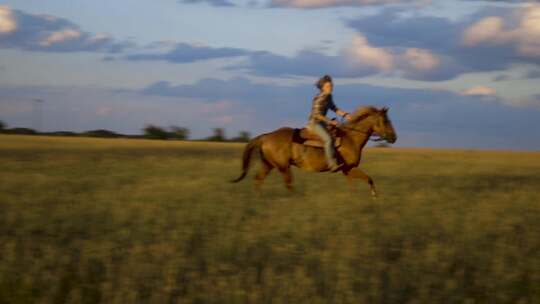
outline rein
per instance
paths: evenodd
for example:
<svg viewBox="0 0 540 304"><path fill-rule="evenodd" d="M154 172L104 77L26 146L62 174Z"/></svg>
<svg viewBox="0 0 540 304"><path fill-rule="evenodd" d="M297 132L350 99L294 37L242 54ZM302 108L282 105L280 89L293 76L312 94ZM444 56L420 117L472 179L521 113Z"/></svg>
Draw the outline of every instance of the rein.
<svg viewBox="0 0 540 304"><path fill-rule="evenodd" d="M365 134L369 134L368 135L371 133L362 130L356 129L358 128L350 127L349 126L342 124L344 125L340 125L339 128L345 129L361 133Z"/></svg>
<svg viewBox="0 0 540 304"><path fill-rule="evenodd" d="M374 134L369 132L363 131L352 127L348 127L348 126L343 125L338 127L349 130L356 132L361 133L368 135L368 138L373 141L380 141L384 140L384 137L379 136L378 138L372 139L371 138Z"/></svg>

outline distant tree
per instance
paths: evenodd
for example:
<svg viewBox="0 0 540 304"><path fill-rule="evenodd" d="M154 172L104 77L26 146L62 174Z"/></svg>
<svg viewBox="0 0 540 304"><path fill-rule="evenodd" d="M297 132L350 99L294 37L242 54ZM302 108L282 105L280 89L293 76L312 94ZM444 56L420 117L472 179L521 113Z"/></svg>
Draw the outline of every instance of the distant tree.
<svg viewBox="0 0 540 304"><path fill-rule="evenodd" d="M7 128L7 125L2 121L0 121L0 131L5 130L3 129Z"/></svg>
<svg viewBox="0 0 540 304"><path fill-rule="evenodd" d="M95 137L108 138L116 138L121 136L121 135L109 130L101 129L96 129L98 130L93 130L87 131L82 133L83 136Z"/></svg>
<svg viewBox="0 0 540 304"><path fill-rule="evenodd" d="M10 129L5 129L4 128L3 133L11 134L30 135L34 135L38 133L34 130L29 128L12 128Z"/></svg>
<svg viewBox="0 0 540 304"><path fill-rule="evenodd" d="M240 131L237 137L236 137L230 140L236 142L248 142L250 140L251 136L249 132L245 131Z"/></svg>
<svg viewBox="0 0 540 304"><path fill-rule="evenodd" d="M159 139L163 140L168 139L170 135L167 131L160 127L152 125L147 125L143 130L145 138L152 139Z"/></svg>
<svg viewBox="0 0 540 304"><path fill-rule="evenodd" d="M80 135L75 132L67 131L56 131L52 132L46 133L47 135L56 136L76 136Z"/></svg>
<svg viewBox="0 0 540 304"><path fill-rule="evenodd" d="M168 129L170 129L169 136L171 138L182 140L185 140L189 138L189 136L190 130L187 128L175 126L172 126Z"/></svg>
<svg viewBox="0 0 540 304"><path fill-rule="evenodd" d="M225 131L223 128L214 128L213 131L213 135L207 138L207 140L212 141L224 141L226 140Z"/></svg>

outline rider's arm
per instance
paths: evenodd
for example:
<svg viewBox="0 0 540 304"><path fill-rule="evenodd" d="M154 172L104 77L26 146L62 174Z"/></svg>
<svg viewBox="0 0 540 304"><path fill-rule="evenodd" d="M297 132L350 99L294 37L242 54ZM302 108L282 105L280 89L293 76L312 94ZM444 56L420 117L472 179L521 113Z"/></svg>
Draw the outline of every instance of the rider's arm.
<svg viewBox="0 0 540 304"><path fill-rule="evenodd" d="M345 118L348 114L349 115L348 113L338 108L337 107L333 101L333 99L334 98L330 97L329 104L329 108L335 112L336 114Z"/></svg>
<svg viewBox="0 0 540 304"><path fill-rule="evenodd" d="M336 112L337 115L344 117L347 115L348 115L350 114L342 110L338 109Z"/></svg>

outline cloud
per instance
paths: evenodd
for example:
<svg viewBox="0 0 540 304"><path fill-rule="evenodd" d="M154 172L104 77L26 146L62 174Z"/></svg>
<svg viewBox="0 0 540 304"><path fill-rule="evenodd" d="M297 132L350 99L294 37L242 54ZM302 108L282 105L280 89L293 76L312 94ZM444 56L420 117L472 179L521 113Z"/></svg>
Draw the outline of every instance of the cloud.
<svg viewBox="0 0 540 304"><path fill-rule="evenodd" d="M506 74L501 74L503 75L500 75L493 77L493 81L497 82L511 80L512 78L511 76Z"/></svg>
<svg viewBox="0 0 540 304"><path fill-rule="evenodd" d="M487 41L503 40L502 36L503 36L502 30L503 20L499 17L487 17L475 23L468 28L464 32L463 39L463 43L467 46L473 46L479 43Z"/></svg>
<svg viewBox="0 0 540 304"><path fill-rule="evenodd" d="M345 22L348 26L365 36L375 46L385 48L417 48L427 50L436 56L437 60L426 60L422 62L439 63L427 73L416 73L407 77L423 80L445 80L454 78L464 73L504 70L517 63L522 64L540 64L540 34L540 12L539 5L530 5L517 7L510 6L500 7L487 7L455 20L444 17L440 17L421 15L402 7L397 8L393 7L385 8L372 15L350 19Z"/></svg>
<svg viewBox="0 0 540 304"><path fill-rule="evenodd" d="M493 78L493 81L499 82L497 81L516 80L525 80L536 79L540 79L540 69L536 68L535 68L528 70L518 77L513 77L509 75L505 74L499 75Z"/></svg>
<svg viewBox="0 0 540 304"><path fill-rule="evenodd" d="M73 29L65 29L59 31L53 32L51 33L40 42L40 45L45 46L50 46L54 44L63 43L69 40L78 39L80 38L82 34L80 31Z"/></svg>
<svg viewBox="0 0 540 304"><path fill-rule="evenodd" d="M241 63L228 66L227 70L244 70L257 75L282 76L318 76L323 70L338 76L364 76L386 70L391 67L392 56L387 51L370 46L359 34L354 39L353 43L345 48L339 55L327 55L320 52L306 49L298 52L295 56L289 57L268 52L226 47L219 48L207 46L200 46L184 43L178 43L169 51L158 53L143 53L125 56L125 60L142 61L156 60L182 64L205 60L221 58L244 57L245 61Z"/></svg>
<svg viewBox="0 0 540 304"><path fill-rule="evenodd" d="M263 110L276 110L275 106L281 106L293 111L301 109L309 110L311 99L316 93L315 85L308 84L300 84L292 86L263 83L256 83L246 78L239 77L226 80L211 78L204 79L192 84L181 84L175 85L167 81L160 81L143 88L140 92L145 95L151 95L196 99L203 100L209 103L208 109L225 108L230 108L233 101L252 106L269 106ZM341 84L337 81L334 95L338 103L345 108L354 108L360 104L392 105L399 108L411 105L426 107L437 105L465 104L479 101L478 97L491 96L492 104L511 105L516 104L515 100L508 100L498 96L496 90L487 86L474 86L458 93L443 89L412 89L378 86L363 84ZM347 102L342 104L341 99Z"/></svg>
<svg viewBox="0 0 540 304"><path fill-rule="evenodd" d="M388 51L382 48L374 47L370 45L365 37L361 34L357 34L353 39L352 44L346 51L349 55L349 59L355 64L368 67L373 68L380 71L389 71L393 68L394 62L394 58L392 54Z"/></svg>
<svg viewBox="0 0 540 304"><path fill-rule="evenodd" d="M423 6L431 3L431 0L272 0L266 1L254 0L250 0L245 4L249 7L285 8L302 9L318 9L340 7L359 7L374 6L398 4L414 4L418 6ZM226 0L179 0L178 3L191 4L197 4L204 3L212 6L221 7L236 7L241 6L232 1Z"/></svg>
<svg viewBox="0 0 540 304"><path fill-rule="evenodd" d="M125 56L126 60L139 61L165 61L173 63L189 63L202 60L243 56L248 54L251 52L243 49L224 47L218 48L207 46L196 45L185 43L177 43L172 45L172 49L164 53L142 53Z"/></svg>
<svg viewBox="0 0 540 304"><path fill-rule="evenodd" d="M431 1L407 0L271 0L269 6L272 7L288 8L307 9L315 9L348 6L346 7L359 6L368 6L389 4L410 3L417 3L421 4L425 3L429 3Z"/></svg>
<svg viewBox="0 0 540 304"><path fill-rule="evenodd" d="M463 95L476 96L490 96L495 94L496 93L495 89L492 88L487 86L475 86L470 88L463 91L462 93Z"/></svg>
<svg viewBox="0 0 540 304"><path fill-rule="evenodd" d="M30 51L55 52L78 52L82 51L101 52L119 52L134 45L130 42L126 41L117 41L107 34L102 33L94 34L83 31L79 26L66 19L49 15L41 15L31 14L18 10L14 10L7 6L0 6L0 48L9 48L20 49Z"/></svg>
<svg viewBox="0 0 540 304"><path fill-rule="evenodd" d="M408 47L428 49L437 51L446 49L454 43L450 42L455 39L459 32L458 24L445 17L438 17L422 15L403 16L403 13L408 11L404 7L399 8L390 7L382 9L378 12L372 15L353 18L344 20L345 24L352 29L364 35L372 43L381 47Z"/></svg>
<svg viewBox="0 0 540 304"><path fill-rule="evenodd" d="M540 5L536 4L531 4L515 12L516 17L504 19L498 16L491 16L483 18L465 29L463 36L463 43L468 47L474 47L479 45L506 46L514 48L517 54L525 57L536 58L540 58Z"/></svg>
<svg viewBox="0 0 540 304"><path fill-rule="evenodd" d="M241 70L256 75L276 77L307 76L318 77L322 73L327 73L337 77L348 77L355 78L381 74L388 75L397 75L407 79L428 80L438 80L451 78L460 72L460 68L452 65L448 58L442 57L430 50L416 47L407 48L399 47L381 47L375 46L361 33L356 33L352 38L350 43L333 55L310 49L304 49L292 56L286 56L264 51L258 51L227 47L218 48L209 46L201 46L184 43L166 44L171 49L165 52L149 52L124 56L125 59L135 61L145 61L156 60L182 64L205 60L221 58L243 57L244 60L227 66L225 70Z"/></svg>
<svg viewBox="0 0 540 304"><path fill-rule="evenodd" d="M536 21L529 20L536 15L536 6L528 6L524 8L505 7L482 9L455 21L447 18L421 15L412 12L407 7L385 7L373 15L346 20L346 24L357 31L349 43L334 54L329 54L320 50L302 49L291 57L269 52L228 47L199 46L186 43L167 44L173 48L163 52L145 52L124 57L129 60L137 61L146 60L159 60L174 63L186 63L219 58L229 58L238 57L245 60L235 62L225 68L227 70L239 70L255 75L275 77L318 76L324 72L337 77L359 78L376 75L395 76L407 79L426 81L440 81L452 79L466 73L494 71L507 69L516 63L540 63L540 58L525 57L511 45L485 45L484 41L506 29L503 25L518 17L520 28L527 28L529 33L535 29ZM534 40L526 45L534 45Z"/></svg>
<svg viewBox="0 0 540 304"><path fill-rule="evenodd" d="M231 101L231 100L238 101L248 104L267 104L278 103L288 100L303 100L310 99L309 93L313 89L303 90L294 90L287 86L271 85L254 83L246 78L240 77L227 80L223 80L211 78L203 79L194 84L184 84L174 85L167 81L159 81L148 86L140 92L146 95L155 95L173 97L179 97L200 99L214 103L220 102L224 100Z"/></svg>
<svg viewBox="0 0 540 304"><path fill-rule="evenodd" d="M266 7L271 8L283 8L306 9L317 9L339 7L356 7L381 5L400 4L409 4L426 5L432 2L430 0L271 0L261 4ZM240 6L237 4L228 0L179 0L178 3L191 4L199 4L204 3L212 6L223 7L227 7ZM247 5L252 7L259 6L261 1L251 0L246 3Z"/></svg>
<svg viewBox="0 0 540 304"><path fill-rule="evenodd" d="M411 79L422 79L433 72L443 64L437 56L428 50L417 48L386 48L373 46L363 34L357 33L352 39L350 43L341 49L337 55L328 55L320 52L309 50L301 50L296 55L289 57L266 52L252 52L248 54L246 62L228 67L229 70L241 69L257 75L272 76L319 76L323 73L327 73L337 77L351 77L355 78L381 74L398 74Z"/></svg>
<svg viewBox="0 0 540 304"><path fill-rule="evenodd" d="M540 79L540 69L534 69L526 72L526 73L523 77L523 79Z"/></svg>
<svg viewBox="0 0 540 304"><path fill-rule="evenodd" d="M0 35L10 33L16 30L17 26L13 12L9 9L9 7L2 5L0 5Z"/></svg>
<svg viewBox="0 0 540 304"><path fill-rule="evenodd" d="M181 3L190 4L205 3L213 6L224 7L228 7L235 6L235 4L227 0L180 0L179 2Z"/></svg>
<svg viewBox="0 0 540 304"><path fill-rule="evenodd" d="M415 145L490 147L508 148L517 143L521 147L539 147L537 142L533 142L528 139L538 135L536 130L540 129L540 103L535 103L533 97L518 101L506 100L494 95L484 95L455 93L445 90L393 88L362 84L340 84L338 80L335 87L334 99L339 107L349 111L361 105L390 106L390 114L401 138L407 138L419 132L430 134L426 141ZM169 82L159 82L149 86L142 91L146 95L152 96L156 95L177 98L193 98L209 103L216 104L216 108L224 107L222 100L226 100L231 103L230 109L235 110L253 109L249 116L254 117L260 127L255 129L268 131L279 127L287 122L291 126L300 126L305 123L311 104L311 99L316 92L312 84L300 84L291 86L257 83L244 78L235 78L230 80L207 79L191 84L183 84L175 85ZM508 129L500 130L500 122L503 118L508 124ZM469 93L483 93L478 88Z"/></svg>
<svg viewBox="0 0 540 304"><path fill-rule="evenodd" d="M255 82L244 78L234 78L229 80L208 79L189 84L173 84L169 82L159 82L140 91L126 90L122 91L96 88L64 87L0 86L0 119L15 127L31 126L31 99L38 95L44 99L44 125L46 130L71 130L80 131L104 128L123 133L139 133L144 124L154 124L162 126L177 125L190 128L195 138L209 136L212 127L226 126L228 134L234 134L240 130L248 130L254 135L276 129L284 125L299 127L306 123L316 88L311 84L300 84L289 86ZM538 137L540 126L540 96L531 96L513 104L506 104L495 96L491 102L485 102L480 98L441 90L386 87L362 84L343 84L336 80L335 101L342 108L350 111L361 105L390 106L390 116L399 135L398 145L453 147L512 148L540 149L540 143L530 139ZM427 135L420 141L411 141L419 133ZM500 128L501 121L505 121L505 128Z"/></svg>
<svg viewBox="0 0 540 304"><path fill-rule="evenodd" d="M404 60L405 64L410 66L411 68L422 71L428 71L433 69L440 65L440 61L431 51L415 48L410 48L405 51Z"/></svg>

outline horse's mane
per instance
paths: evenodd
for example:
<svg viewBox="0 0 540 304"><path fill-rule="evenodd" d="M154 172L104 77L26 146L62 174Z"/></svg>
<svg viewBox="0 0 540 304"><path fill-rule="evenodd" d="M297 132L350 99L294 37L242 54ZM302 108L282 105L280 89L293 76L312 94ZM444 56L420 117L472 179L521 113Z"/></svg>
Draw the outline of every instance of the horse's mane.
<svg viewBox="0 0 540 304"><path fill-rule="evenodd" d="M361 118L364 118L370 115L375 114L380 112L382 110L380 110L373 106L359 106L351 115L351 121L356 121Z"/></svg>

